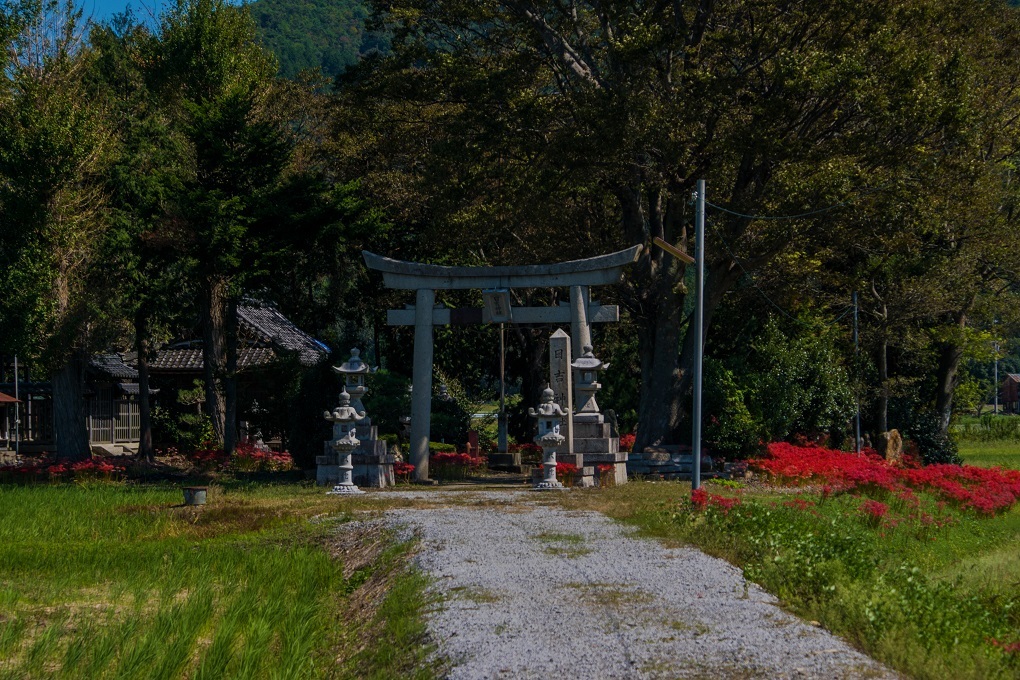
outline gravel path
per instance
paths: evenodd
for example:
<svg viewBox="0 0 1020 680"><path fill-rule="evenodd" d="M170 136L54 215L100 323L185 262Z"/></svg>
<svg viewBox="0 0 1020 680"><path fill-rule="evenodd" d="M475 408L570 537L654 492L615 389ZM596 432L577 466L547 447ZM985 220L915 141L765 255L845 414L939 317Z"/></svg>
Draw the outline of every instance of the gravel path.
<svg viewBox="0 0 1020 680"><path fill-rule="evenodd" d="M631 530L597 513L567 511L543 502L542 495L531 492L492 492L457 496L459 505L433 509L404 509L387 512L390 522L417 531L423 542L418 561L444 597L444 605L430 615L428 625L441 654L452 663L448 678L872 678L897 676L834 636L780 610L772 596L744 580L739 569L691 548L666 548L656 542L632 537Z"/></svg>

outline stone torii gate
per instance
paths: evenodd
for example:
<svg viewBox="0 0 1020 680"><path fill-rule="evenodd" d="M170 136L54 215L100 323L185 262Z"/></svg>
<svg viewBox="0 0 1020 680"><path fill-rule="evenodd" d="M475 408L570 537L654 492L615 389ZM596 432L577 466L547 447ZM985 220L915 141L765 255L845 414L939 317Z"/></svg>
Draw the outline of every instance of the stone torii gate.
<svg viewBox="0 0 1020 680"><path fill-rule="evenodd" d="M396 260L364 251L363 256L368 268L382 273L384 285L389 289L416 290L415 305L406 309L388 310L388 325L414 325L414 355L410 446L416 481L428 481L428 447L430 431L434 325L481 323L506 321L525 324L570 323L572 331L572 355L581 356L585 345L590 345L590 323L619 321L618 307L591 304L588 287L619 283L624 267L636 261L642 249L640 244L625 250L596 257L547 265L476 267L452 267ZM570 305L563 307L511 307L509 293L511 288L549 288L570 287ZM435 290L480 289L486 294L486 307L453 309L435 306Z"/></svg>

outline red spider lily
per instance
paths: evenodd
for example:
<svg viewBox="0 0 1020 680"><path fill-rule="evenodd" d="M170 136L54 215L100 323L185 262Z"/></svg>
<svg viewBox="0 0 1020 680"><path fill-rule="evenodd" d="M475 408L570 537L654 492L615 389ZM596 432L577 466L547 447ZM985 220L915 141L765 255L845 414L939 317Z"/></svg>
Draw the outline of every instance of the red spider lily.
<svg viewBox="0 0 1020 680"><path fill-rule="evenodd" d="M869 499L864 501L860 507L860 511L869 518L876 521L880 520L888 514L889 508L887 504L871 499Z"/></svg>
<svg viewBox="0 0 1020 680"><path fill-rule="evenodd" d="M991 645L1000 649L1007 654L1016 654L1020 653L1020 640L1008 643L1001 642L995 638L990 638L988 641Z"/></svg>
<svg viewBox="0 0 1020 680"><path fill-rule="evenodd" d="M920 489L932 493L941 500L988 515L1007 510L1020 500L1020 471L955 465L935 465L919 468L893 466L872 451L867 449L859 455L813 446L798 446L782 442L768 445L768 457L754 462L757 468L779 480L796 483L812 480L825 482L822 491L823 497L839 492L884 491L893 493L909 505L916 505L912 491Z"/></svg>
<svg viewBox="0 0 1020 680"><path fill-rule="evenodd" d="M620 436L619 441L619 446L620 450L630 452L634 445L636 438L636 434L632 433L628 433Z"/></svg>
<svg viewBox="0 0 1020 680"><path fill-rule="evenodd" d="M803 511L810 507L814 507L815 503L807 500L798 498L782 502L784 506Z"/></svg>
<svg viewBox="0 0 1020 680"><path fill-rule="evenodd" d="M456 465L470 467L477 467L485 463L485 458L469 453L440 452L430 455L430 464L441 465Z"/></svg>
<svg viewBox="0 0 1020 680"><path fill-rule="evenodd" d="M714 507L719 508L725 515L735 506L740 505L741 499L738 497L727 497L714 494L707 492L703 486L691 492L691 503L699 510L703 510L709 507Z"/></svg>

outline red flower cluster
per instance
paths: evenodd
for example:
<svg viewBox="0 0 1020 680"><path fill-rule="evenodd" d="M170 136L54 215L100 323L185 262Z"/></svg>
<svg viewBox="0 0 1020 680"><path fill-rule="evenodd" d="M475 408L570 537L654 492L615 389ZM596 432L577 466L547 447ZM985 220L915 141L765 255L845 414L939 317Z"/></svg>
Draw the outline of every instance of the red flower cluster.
<svg viewBox="0 0 1020 680"><path fill-rule="evenodd" d="M236 471L255 472L271 472L292 470L294 466L293 459L289 452L277 452L267 449L258 448L252 442L246 441L238 444L227 465L228 469Z"/></svg>
<svg viewBox="0 0 1020 680"><path fill-rule="evenodd" d="M798 446L782 442L768 445L768 457L754 462L757 468L781 480L797 483L809 480L824 481L823 494L859 491L887 491L907 500L912 489L925 489L946 501L990 515L1008 509L1020 500L1020 471L955 465L933 465L922 468L900 468L889 464L872 450L866 450L859 455L813 446Z"/></svg>
<svg viewBox="0 0 1020 680"><path fill-rule="evenodd" d="M1000 642L997 638L991 638L987 641L993 646L999 648L1006 654L1016 654L1020 653L1020 640L1009 643Z"/></svg>
<svg viewBox="0 0 1020 680"><path fill-rule="evenodd" d="M454 465L474 468L485 464L485 458L478 456L474 456L469 453L438 452L430 455L430 464L437 465Z"/></svg>
<svg viewBox="0 0 1020 680"><path fill-rule="evenodd" d="M703 510L709 507L715 507L720 509L725 514L734 507L740 504L741 499L737 497L727 497L709 493L702 487L693 491L691 495L691 502L698 509Z"/></svg>
<svg viewBox="0 0 1020 680"><path fill-rule="evenodd" d="M109 478L124 472L126 466L116 465L103 459L88 459L74 463L58 462L53 462L47 453L33 460L14 465L0 466L0 479L9 481L22 482L40 481L45 478L54 479L62 479Z"/></svg>
<svg viewBox="0 0 1020 680"><path fill-rule="evenodd" d="M222 449L213 447L209 442L204 448L192 452L186 456L194 464L200 467L210 469L215 467L224 472L273 472L290 470L294 468L293 457L287 452L278 452L257 447L251 441L242 441L236 447L233 456L227 456Z"/></svg>
<svg viewBox="0 0 1020 680"><path fill-rule="evenodd" d="M578 472L578 468L576 465L569 463L558 463L556 467L556 471L558 475L573 475Z"/></svg>
<svg viewBox="0 0 1020 680"><path fill-rule="evenodd" d="M619 446L620 450L630 452L634 445L636 438L636 434L632 433L620 435L619 442Z"/></svg>
<svg viewBox="0 0 1020 680"><path fill-rule="evenodd" d="M415 471L415 465L405 462L396 462L394 465L394 475L402 477L407 477Z"/></svg>
<svg viewBox="0 0 1020 680"><path fill-rule="evenodd" d="M798 498L782 502L782 506L788 507L802 511L806 511L807 508L815 506L814 502Z"/></svg>
<svg viewBox="0 0 1020 680"><path fill-rule="evenodd" d="M889 511L889 506L879 501L869 499L864 501L860 507L861 513L871 520L877 522L886 516Z"/></svg>

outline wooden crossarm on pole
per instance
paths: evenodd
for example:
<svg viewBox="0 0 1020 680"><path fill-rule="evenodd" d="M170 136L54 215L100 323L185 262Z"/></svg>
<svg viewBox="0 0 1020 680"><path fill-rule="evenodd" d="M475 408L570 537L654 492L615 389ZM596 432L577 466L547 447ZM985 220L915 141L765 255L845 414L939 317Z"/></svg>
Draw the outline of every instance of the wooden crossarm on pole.
<svg viewBox="0 0 1020 680"><path fill-rule="evenodd" d="M695 259L675 246L658 237L653 237L653 243L683 262L687 264L695 264Z"/></svg>

